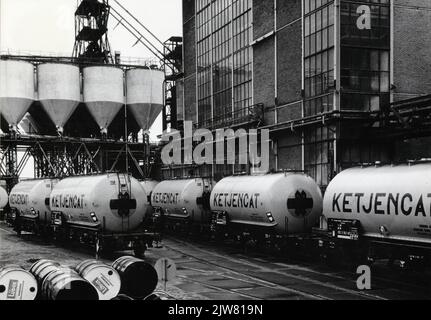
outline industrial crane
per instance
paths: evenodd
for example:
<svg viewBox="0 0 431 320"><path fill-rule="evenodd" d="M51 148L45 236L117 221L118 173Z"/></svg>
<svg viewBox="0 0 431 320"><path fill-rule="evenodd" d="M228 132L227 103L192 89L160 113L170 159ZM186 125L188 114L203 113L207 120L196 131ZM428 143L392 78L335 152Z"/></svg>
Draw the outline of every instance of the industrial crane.
<svg viewBox="0 0 431 320"><path fill-rule="evenodd" d="M182 37L171 37L167 41L163 42L152 32L123 5L118 0L81 0L75 13L75 23L76 35L73 56L79 60L112 64L117 62L113 59L107 35L108 31L108 20L111 16L117 23L114 29L120 25L128 31L136 40L133 46L140 44L149 50L157 59L160 63L161 68L165 73L165 97L163 113L163 129L172 128L177 128L176 95L176 82L182 75Z"/></svg>

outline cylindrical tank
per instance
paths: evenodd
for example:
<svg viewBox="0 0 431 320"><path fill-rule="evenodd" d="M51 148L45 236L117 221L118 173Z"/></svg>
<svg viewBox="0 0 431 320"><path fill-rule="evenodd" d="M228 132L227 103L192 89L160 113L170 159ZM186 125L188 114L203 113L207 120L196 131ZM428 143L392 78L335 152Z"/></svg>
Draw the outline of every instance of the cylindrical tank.
<svg viewBox="0 0 431 320"><path fill-rule="evenodd" d="M15 130L17 125L22 119L30 106L33 102L35 89L34 82L34 68L33 64L24 61L4 60L0 60L0 109L1 113L10 126Z"/></svg>
<svg viewBox="0 0 431 320"><path fill-rule="evenodd" d="M126 301L133 301L134 299L124 294L119 294L119 295L115 297L112 299L110 300Z"/></svg>
<svg viewBox="0 0 431 320"><path fill-rule="evenodd" d="M72 269L64 267L61 267L56 270L48 274L44 280L41 288L42 296L49 300L98 300L98 294L94 286L81 277Z"/></svg>
<svg viewBox="0 0 431 320"><path fill-rule="evenodd" d="M38 66L38 89L39 99L44 109L50 117L56 126L59 132L63 132L63 128L81 101L80 84L80 72L78 66L67 64L61 64L47 63Z"/></svg>
<svg viewBox="0 0 431 320"><path fill-rule="evenodd" d="M153 207L161 209L166 217L176 219L188 219L194 222L210 222L211 216L210 210L205 205L205 195L211 193L212 182L206 179L198 178L193 179L177 180L166 180L159 183L154 189L151 196L151 203Z"/></svg>
<svg viewBox="0 0 431 320"><path fill-rule="evenodd" d="M148 195L150 195L158 184L160 183L159 181L151 180L142 180L144 181L140 181L141 184Z"/></svg>
<svg viewBox="0 0 431 320"><path fill-rule="evenodd" d="M129 256L125 256L117 259L112 265L120 275L122 283L121 288L121 292L135 299L140 299L144 298L150 294L156 289L158 281L157 273L152 265L140 259Z"/></svg>
<svg viewBox="0 0 431 320"><path fill-rule="evenodd" d="M322 211L322 194L316 182L310 177L301 173L287 172L285 173L251 176L234 176L225 178L218 182L213 189L210 200L211 210L216 213L225 213L226 223L240 224L245 226L267 228L273 228L277 233L292 234L306 232L314 226L318 221Z"/></svg>
<svg viewBox="0 0 431 320"><path fill-rule="evenodd" d="M150 205L148 209L147 214L151 214L153 212L153 208L151 205L151 195L154 189L159 183L159 181L151 180L143 180L145 181L140 181L140 182L146 193L149 201L150 203Z"/></svg>
<svg viewBox="0 0 431 320"><path fill-rule="evenodd" d="M161 112L163 107L163 90L164 74L161 70L144 69L140 68L138 69L132 69L127 71L126 75L127 97L127 104L141 128L145 131L149 130Z"/></svg>
<svg viewBox="0 0 431 320"><path fill-rule="evenodd" d="M52 189L58 181L57 179L39 179L37 180L30 180L22 181L15 186L11 191L9 197L9 203L12 210L13 208L20 217L34 219L38 219L43 223L47 221L51 218L51 212L49 206L49 197Z"/></svg>
<svg viewBox="0 0 431 320"><path fill-rule="evenodd" d="M327 187L324 199L324 218L329 225L329 219L356 220L360 222L360 234L367 237L391 240L397 240L431 244L431 162L407 165L358 167L345 170L336 176Z"/></svg>
<svg viewBox="0 0 431 320"><path fill-rule="evenodd" d="M0 186L0 209L2 209L7 205L8 201L8 196L7 192L4 188Z"/></svg>
<svg viewBox="0 0 431 320"><path fill-rule="evenodd" d="M36 280L31 273L26 271L22 267L12 265L0 268L0 300L33 300L36 298L38 291L38 285Z"/></svg>
<svg viewBox="0 0 431 320"><path fill-rule="evenodd" d="M61 265L57 262L51 260L41 259L37 261L30 267L29 272L33 274L33 275L36 279L40 287L42 284L45 278L52 272L59 269Z"/></svg>
<svg viewBox="0 0 431 320"><path fill-rule="evenodd" d="M85 67L83 70L84 101L100 128L102 133L106 133L109 126L124 104L124 78L122 69L114 67L102 66Z"/></svg>
<svg viewBox="0 0 431 320"><path fill-rule="evenodd" d="M102 231L112 233L128 232L137 229L143 220L149 204L147 196L144 189L136 179L126 174L112 173L92 176L71 177L63 179L56 185L51 193L50 200L50 206L52 211L57 214L61 213L63 218L70 224L78 227L91 228L101 228Z"/></svg>
<svg viewBox="0 0 431 320"><path fill-rule="evenodd" d="M93 285L97 291L99 296L99 300L110 300L114 298L119 294L121 286L121 281L120 277L118 273L114 268L99 261L95 260L86 260L77 265L75 269L79 274L83 278Z"/></svg>

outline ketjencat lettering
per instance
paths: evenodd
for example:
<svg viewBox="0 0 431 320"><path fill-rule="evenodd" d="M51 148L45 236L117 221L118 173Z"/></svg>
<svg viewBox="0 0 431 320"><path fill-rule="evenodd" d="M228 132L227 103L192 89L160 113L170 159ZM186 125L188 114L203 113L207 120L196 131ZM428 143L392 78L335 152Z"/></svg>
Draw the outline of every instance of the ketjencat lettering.
<svg viewBox="0 0 431 320"><path fill-rule="evenodd" d="M259 207L259 200L260 194L256 193L252 194L246 193L215 193L212 200L214 207L218 207L241 208L253 208L255 209Z"/></svg>
<svg viewBox="0 0 431 320"><path fill-rule="evenodd" d="M152 203L155 204L177 204L179 200L179 193L153 193L152 198Z"/></svg>
<svg viewBox="0 0 431 320"><path fill-rule="evenodd" d="M334 193L332 199L332 211L341 213L345 213L387 215L398 215L422 217L431 217L431 193L427 194L395 193L372 193L368 194L362 193Z"/></svg>
<svg viewBox="0 0 431 320"><path fill-rule="evenodd" d="M67 208L76 209L83 209L84 205L84 201L85 195L69 194L60 194L51 197L51 208L64 208L69 209Z"/></svg>
<svg viewBox="0 0 431 320"><path fill-rule="evenodd" d="M9 199L10 205L27 205L28 203L28 194L11 194Z"/></svg>

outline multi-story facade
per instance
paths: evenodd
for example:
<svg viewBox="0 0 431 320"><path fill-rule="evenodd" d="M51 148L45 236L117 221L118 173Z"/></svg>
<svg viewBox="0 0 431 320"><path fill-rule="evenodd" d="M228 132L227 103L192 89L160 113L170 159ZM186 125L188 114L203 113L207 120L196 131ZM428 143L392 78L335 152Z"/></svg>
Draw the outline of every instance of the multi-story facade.
<svg viewBox="0 0 431 320"><path fill-rule="evenodd" d="M188 0L183 0L184 44L184 77L178 84L181 93L178 97L178 120L194 122L196 127L229 127L257 105L263 106L263 115L258 127L270 129L270 170L291 169L304 170L311 175L324 187L337 172L356 163L393 161L409 157L409 153L397 152L401 149L395 140L375 136L381 123L376 122L374 115L389 113L390 102L431 94L431 2L426 0ZM203 166L192 174L220 176L248 170L245 166L217 166ZM413 157L431 157L431 150L426 146L427 137L422 137L420 151L414 153ZM191 174L187 167L176 170L165 170L165 174L177 176Z"/></svg>

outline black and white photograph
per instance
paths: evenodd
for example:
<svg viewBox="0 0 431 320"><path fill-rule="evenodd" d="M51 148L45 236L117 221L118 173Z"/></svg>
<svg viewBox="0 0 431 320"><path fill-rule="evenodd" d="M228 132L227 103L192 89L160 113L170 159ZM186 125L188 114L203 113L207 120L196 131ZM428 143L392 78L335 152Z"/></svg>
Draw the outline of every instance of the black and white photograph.
<svg viewBox="0 0 431 320"><path fill-rule="evenodd" d="M0 0L0 300L54 301L119 300L153 308L152 316L169 319L268 318L271 302L316 301L389 300L406 301L431 299L431 0ZM272 305L281 311L288 305Z"/></svg>

